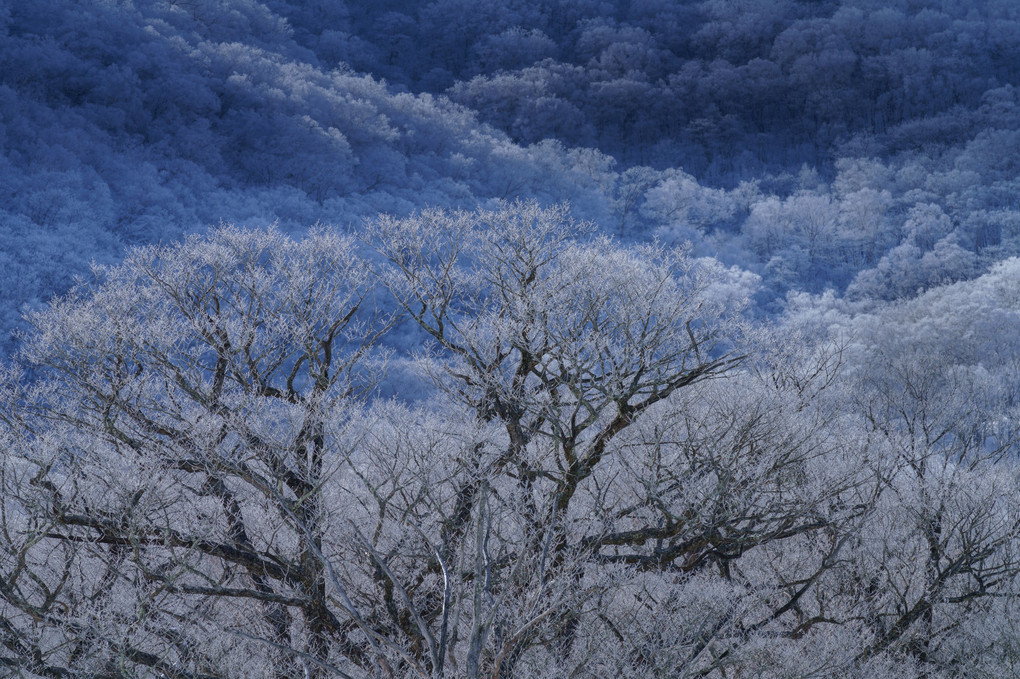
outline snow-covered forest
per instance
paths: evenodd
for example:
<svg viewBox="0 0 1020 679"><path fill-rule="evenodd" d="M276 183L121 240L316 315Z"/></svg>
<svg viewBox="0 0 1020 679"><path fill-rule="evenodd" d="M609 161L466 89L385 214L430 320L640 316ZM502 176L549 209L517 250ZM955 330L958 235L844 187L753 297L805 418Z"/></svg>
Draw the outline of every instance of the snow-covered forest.
<svg viewBox="0 0 1020 679"><path fill-rule="evenodd" d="M727 677L994 678L1020 676L1020 4L1012 0L432 0L7 0L0 8L0 673L22 677Z"/></svg>

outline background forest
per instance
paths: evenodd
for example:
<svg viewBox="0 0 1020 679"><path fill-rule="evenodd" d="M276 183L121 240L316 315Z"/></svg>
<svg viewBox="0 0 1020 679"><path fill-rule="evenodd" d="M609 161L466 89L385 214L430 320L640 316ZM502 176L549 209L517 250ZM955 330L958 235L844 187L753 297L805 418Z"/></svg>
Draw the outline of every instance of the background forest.
<svg viewBox="0 0 1020 679"><path fill-rule="evenodd" d="M1020 674L1020 476L1016 465L1020 366L1020 5L1012 0L701 0L374 0L0 0L0 382L3 506L0 515L0 669L24 676L710 676L1008 677Z"/></svg>

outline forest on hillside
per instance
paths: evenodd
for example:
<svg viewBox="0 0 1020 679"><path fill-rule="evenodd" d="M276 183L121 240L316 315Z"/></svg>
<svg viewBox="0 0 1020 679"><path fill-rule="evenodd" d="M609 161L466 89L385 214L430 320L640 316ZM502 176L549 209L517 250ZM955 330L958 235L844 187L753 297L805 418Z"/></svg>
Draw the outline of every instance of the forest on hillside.
<svg viewBox="0 0 1020 679"><path fill-rule="evenodd" d="M929 677L1009 677L1020 671L1020 7L1011 0L538 0L376 0L9 0L0 4L0 669L19 677Z"/></svg>

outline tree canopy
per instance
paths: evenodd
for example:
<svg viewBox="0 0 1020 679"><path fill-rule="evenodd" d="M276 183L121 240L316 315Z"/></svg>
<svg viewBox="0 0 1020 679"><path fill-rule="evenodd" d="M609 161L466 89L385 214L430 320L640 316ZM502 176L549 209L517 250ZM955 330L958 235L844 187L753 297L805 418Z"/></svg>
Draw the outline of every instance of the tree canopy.
<svg viewBox="0 0 1020 679"><path fill-rule="evenodd" d="M986 647L988 625L1010 619L1020 567L1012 399L945 349L906 350L879 324L871 335L784 338L743 318L749 288L716 262L660 245L629 247L597 235L562 208L510 202L490 211L450 212L436 209L371 222L362 241L322 228L297 241L281 233L225 227L176 245L141 248L29 318L33 329L19 357L27 376L8 371L0 400L2 459L1 663L12 671L44 676L314 677L641 676L812 675L903 676L917 666L950 677L967 657L999 669L1017 661L1008 646ZM386 339L411 325L424 339L415 367L433 386L427 395L387 399Z"/></svg>

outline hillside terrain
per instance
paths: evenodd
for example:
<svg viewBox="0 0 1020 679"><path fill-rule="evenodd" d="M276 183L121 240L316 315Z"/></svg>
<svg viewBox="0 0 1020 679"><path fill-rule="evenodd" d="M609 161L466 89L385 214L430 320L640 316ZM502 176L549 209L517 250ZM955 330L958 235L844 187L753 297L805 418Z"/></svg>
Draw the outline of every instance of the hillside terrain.
<svg viewBox="0 0 1020 679"><path fill-rule="evenodd" d="M99 2L10 2L0 12L0 111L4 278L3 336L8 337L24 304L34 305L65 289L92 262L117 262L127 246L174 240L219 223L272 224L295 233L317 222L347 227L381 212L404 214L425 207L474 207L498 198L569 202L576 214L627 240L691 241L699 251L763 276L762 301L771 313L786 292L835 290L857 299L892 299L979 274L1016 250L1020 19L1009 1L935 7L929 3L813 2L492 2L479 11L454 0L426 3L258 2L246 0Z"/></svg>
<svg viewBox="0 0 1020 679"><path fill-rule="evenodd" d="M0 528L0 670L30 677L812 677L1007 677L1020 671L1020 4L1009 0L697 0L375 0L9 0L0 4Z"/></svg>

